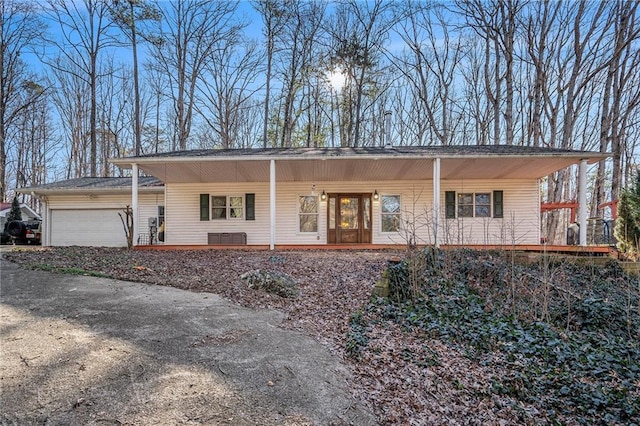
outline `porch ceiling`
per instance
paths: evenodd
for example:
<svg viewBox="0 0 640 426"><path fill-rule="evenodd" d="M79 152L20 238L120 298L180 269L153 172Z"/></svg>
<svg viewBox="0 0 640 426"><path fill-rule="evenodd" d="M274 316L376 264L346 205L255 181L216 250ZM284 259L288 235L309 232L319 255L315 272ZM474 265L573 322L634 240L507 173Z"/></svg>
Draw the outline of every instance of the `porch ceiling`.
<svg viewBox="0 0 640 426"><path fill-rule="evenodd" d="M276 180L280 182L301 181L353 181L418 180L432 179L433 173L433 158L327 158L325 159L276 159ZM167 183L212 182L268 182L270 174L270 163L268 159L230 159L226 158L183 161L172 159L165 161L138 161L139 168L148 174L154 176ZM521 157L478 157L441 158L441 179L453 180L458 179L536 179L578 162L576 158L566 157Z"/></svg>

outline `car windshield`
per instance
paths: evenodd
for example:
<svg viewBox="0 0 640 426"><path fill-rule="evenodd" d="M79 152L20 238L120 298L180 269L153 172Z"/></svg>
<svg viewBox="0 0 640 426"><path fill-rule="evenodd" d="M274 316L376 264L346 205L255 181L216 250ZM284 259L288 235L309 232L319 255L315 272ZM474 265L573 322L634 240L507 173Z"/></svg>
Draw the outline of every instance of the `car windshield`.
<svg viewBox="0 0 640 426"><path fill-rule="evenodd" d="M31 229L35 229L39 228L40 224L39 222L34 222L32 223L27 223L25 224L26 228Z"/></svg>

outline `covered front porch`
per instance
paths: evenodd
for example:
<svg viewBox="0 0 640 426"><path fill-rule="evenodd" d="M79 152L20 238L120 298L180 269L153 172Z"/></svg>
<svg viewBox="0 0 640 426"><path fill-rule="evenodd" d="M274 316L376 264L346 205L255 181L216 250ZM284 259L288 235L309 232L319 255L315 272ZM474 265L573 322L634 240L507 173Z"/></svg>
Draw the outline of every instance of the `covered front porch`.
<svg viewBox="0 0 640 426"><path fill-rule="evenodd" d="M428 147L215 150L170 153L112 160L121 167L132 169L132 207L137 218L137 177L141 171L165 182L167 233L171 233L179 221L194 221L176 211L169 198L179 193L203 191L210 186L213 193L229 187L229 193L245 191L254 188L263 202L256 201L255 207L265 219L259 227L265 238L256 238L247 244L273 250L285 247L350 246L362 248L371 245L381 248L402 245L403 241L383 235L384 212L379 198L403 192L401 210L409 215L412 206L411 191L420 191L420 207L428 218L428 224L421 224L421 238L410 243L439 246L452 244L448 233L463 222L476 228L465 233L488 234L488 220L458 218L456 212L461 213L457 200L453 202L454 214L450 216L448 194L498 196L491 189L507 187L509 192L504 194L511 215L526 223L529 230L526 239L528 247L540 241L539 179L572 164L579 164L579 199L578 220L582 245L586 246L587 218L588 214L586 188L587 165L604 158L604 154L576 151L533 149L522 147ZM317 211L318 233L314 240L300 229L301 216L285 203L301 195L316 196L320 206ZM357 207L357 214L350 223L357 223L356 231L344 228L341 207L343 202ZM490 245L492 239L480 236L460 238L458 234L457 243ZM207 245L205 241L191 244L185 240L175 244L188 246ZM509 245L503 236L500 246L521 244L513 239ZM519 186L526 187L526 195L518 199ZM291 230L285 226L290 221L299 221ZM503 215L492 222L506 221ZM408 222L402 217L400 225L405 226ZM489 211L499 208L493 205ZM374 230L366 231L367 225Z"/></svg>

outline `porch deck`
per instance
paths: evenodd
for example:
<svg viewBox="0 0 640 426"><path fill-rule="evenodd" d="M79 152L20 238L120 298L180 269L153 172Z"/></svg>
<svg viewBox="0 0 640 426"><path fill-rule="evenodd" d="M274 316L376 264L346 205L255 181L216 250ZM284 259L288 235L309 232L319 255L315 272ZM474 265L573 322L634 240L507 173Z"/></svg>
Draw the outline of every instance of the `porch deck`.
<svg viewBox="0 0 640 426"><path fill-rule="evenodd" d="M484 245L472 244L470 245L441 245L441 249L467 248L477 250L494 250L539 253L552 253L579 256L610 257L617 258L618 254L615 248L607 245L576 246L572 245ZM404 251L407 247L403 244L391 244L387 245L373 244L320 244L316 245L276 245L274 249L278 251L295 250L357 250ZM135 246L135 250L248 250L269 250L269 245L175 245L160 244L156 245L141 245Z"/></svg>

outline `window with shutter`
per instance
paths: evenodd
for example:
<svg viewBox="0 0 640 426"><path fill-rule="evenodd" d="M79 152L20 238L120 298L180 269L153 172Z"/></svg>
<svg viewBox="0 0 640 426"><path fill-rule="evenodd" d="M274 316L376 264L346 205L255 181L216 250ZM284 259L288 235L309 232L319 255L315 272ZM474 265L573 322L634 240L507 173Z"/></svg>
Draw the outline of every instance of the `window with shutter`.
<svg viewBox="0 0 640 426"><path fill-rule="evenodd" d="M503 191L493 191L493 217L496 218L503 218L504 216L503 205Z"/></svg>
<svg viewBox="0 0 640 426"><path fill-rule="evenodd" d="M200 194L200 220L203 221L208 221L209 219L209 194Z"/></svg>
<svg viewBox="0 0 640 426"><path fill-rule="evenodd" d="M245 194L246 214L246 220L255 220L255 194L251 193L247 193L249 194Z"/></svg>
<svg viewBox="0 0 640 426"><path fill-rule="evenodd" d="M456 209L456 195L455 191L445 191L445 218L454 218L456 217L455 213Z"/></svg>

